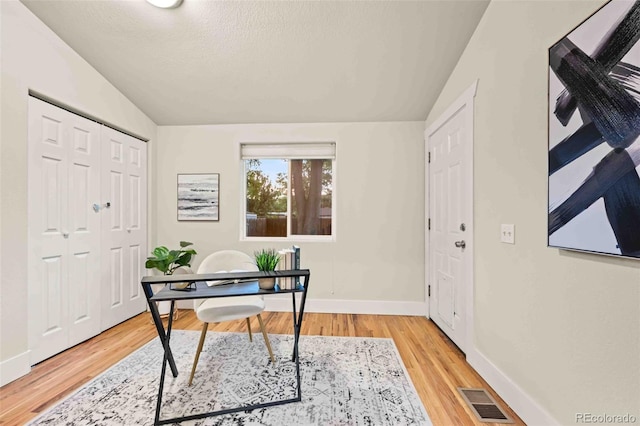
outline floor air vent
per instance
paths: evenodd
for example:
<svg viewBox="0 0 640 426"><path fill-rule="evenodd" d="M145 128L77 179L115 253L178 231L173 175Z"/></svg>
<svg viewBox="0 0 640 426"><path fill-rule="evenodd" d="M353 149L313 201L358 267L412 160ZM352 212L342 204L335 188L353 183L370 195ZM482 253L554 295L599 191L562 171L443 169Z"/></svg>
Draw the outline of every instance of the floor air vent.
<svg viewBox="0 0 640 426"><path fill-rule="evenodd" d="M479 421L491 423L514 423L512 419L503 411L492 397L483 389L457 388L465 401L477 417Z"/></svg>

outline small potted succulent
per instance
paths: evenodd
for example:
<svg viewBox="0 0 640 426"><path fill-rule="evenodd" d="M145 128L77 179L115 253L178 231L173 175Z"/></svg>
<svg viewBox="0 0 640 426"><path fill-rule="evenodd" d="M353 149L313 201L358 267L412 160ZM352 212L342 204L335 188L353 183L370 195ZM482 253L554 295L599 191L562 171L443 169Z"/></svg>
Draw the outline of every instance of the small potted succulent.
<svg viewBox="0 0 640 426"><path fill-rule="evenodd" d="M278 264L280 259L280 256L276 250L272 248L268 249L262 249L254 252L255 263L259 271L274 271ZM274 288L275 284L275 277L265 277L258 280L260 289L270 290Z"/></svg>

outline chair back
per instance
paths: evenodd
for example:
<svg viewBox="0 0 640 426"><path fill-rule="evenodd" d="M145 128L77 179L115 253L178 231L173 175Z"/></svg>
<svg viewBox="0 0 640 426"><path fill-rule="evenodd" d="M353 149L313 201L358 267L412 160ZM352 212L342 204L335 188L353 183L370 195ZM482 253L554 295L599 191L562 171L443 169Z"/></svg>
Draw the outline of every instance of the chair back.
<svg viewBox="0 0 640 426"><path fill-rule="evenodd" d="M210 273L214 273L222 271L226 271L229 272L233 270L256 271L258 270L253 258L245 253L235 250L221 250L213 253L207 256L198 267L197 274ZM194 300L194 309L197 309L200 304L204 302L203 298L198 300Z"/></svg>

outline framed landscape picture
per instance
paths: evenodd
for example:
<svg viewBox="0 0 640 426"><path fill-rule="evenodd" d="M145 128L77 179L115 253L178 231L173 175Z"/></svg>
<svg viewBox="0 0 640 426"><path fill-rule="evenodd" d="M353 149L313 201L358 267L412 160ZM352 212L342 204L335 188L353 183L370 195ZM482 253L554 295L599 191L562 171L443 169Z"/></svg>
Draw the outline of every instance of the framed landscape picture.
<svg viewBox="0 0 640 426"><path fill-rule="evenodd" d="M177 174L177 219L180 221L219 221L219 174L214 173L210 174Z"/></svg>
<svg viewBox="0 0 640 426"><path fill-rule="evenodd" d="M640 43L640 1L611 0L549 49L549 116L548 245L553 247L640 258Z"/></svg>

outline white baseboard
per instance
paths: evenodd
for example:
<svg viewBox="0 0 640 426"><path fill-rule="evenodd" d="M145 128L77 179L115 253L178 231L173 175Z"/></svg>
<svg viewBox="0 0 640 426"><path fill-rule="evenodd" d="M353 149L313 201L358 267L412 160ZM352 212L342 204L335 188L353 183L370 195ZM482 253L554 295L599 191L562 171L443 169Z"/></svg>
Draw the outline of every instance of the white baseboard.
<svg viewBox="0 0 640 426"><path fill-rule="evenodd" d="M1 362L0 363L0 386L3 386L29 373L31 369L29 351L27 351Z"/></svg>
<svg viewBox="0 0 640 426"><path fill-rule="evenodd" d="M344 300L322 299L307 299L304 312L323 313L369 314L388 315L426 316L427 307L425 302L393 301L361 300ZM290 296L274 296L270 297L265 297L266 311L277 312L290 312L292 308L292 302ZM297 309L299 309L299 296L298 301Z"/></svg>
<svg viewBox="0 0 640 426"><path fill-rule="evenodd" d="M559 425L560 423L555 419L541 406L485 356L473 347L466 355L467 361L482 377L518 415L525 423L530 425L549 426Z"/></svg>

